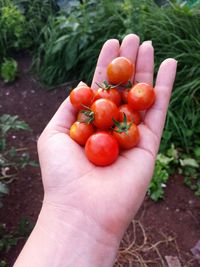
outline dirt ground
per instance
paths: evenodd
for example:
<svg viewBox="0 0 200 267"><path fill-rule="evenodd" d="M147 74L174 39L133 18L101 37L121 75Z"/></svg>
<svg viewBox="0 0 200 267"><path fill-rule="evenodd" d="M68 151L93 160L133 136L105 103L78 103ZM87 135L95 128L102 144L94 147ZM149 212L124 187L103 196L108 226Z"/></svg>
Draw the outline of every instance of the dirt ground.
<svg viewBox="0 0 200 267"><path fill-rule="evenodd" d="M200 198L195 196L191 190L183 185L183 178L175 174L168 182L164 201L154 203L147 196L139 211L135 221L132 222L123 239L116 264L117 267L136 266L168 266L165 260L165 256L177 256L183 267L195 267L200 266L193 256L190 251L200 238ZM15 83L10 85L5 85L0 81L0 114L6 114L17 115L28 123L32 129L32 133L23 133L10 136L11 141L18 147L28 147L32 157L37 161L36 141L39 135L62 101L64 100L67 94L65 87L58 88L53 91L48 92L28 73L28 69L30 62L30 57L21 54L18 58L21 71L19 77ZM2 200L4 205L0 210L0 223L5 223L8 229L14 229L22 218L27 218L30 222L35 223L41 206L43 194L40 172L39 168L28 167L24 170L20 171L18 179L10 184L10 194ZM25 239L18 241L18 245L13 248L6 254L0 255L0 260L5 259L8 267L12 266L24 243Z"/></svg>

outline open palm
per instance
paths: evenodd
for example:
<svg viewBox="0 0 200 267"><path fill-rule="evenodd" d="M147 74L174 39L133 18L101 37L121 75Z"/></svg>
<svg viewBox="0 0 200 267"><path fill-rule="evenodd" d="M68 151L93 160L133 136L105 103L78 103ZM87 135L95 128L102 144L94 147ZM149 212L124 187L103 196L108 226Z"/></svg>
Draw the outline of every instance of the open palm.
<svg viewBox="0 0 200 267"><path fill-rule="evenodd" d="M136 148L122 152L115 163L107 167L97 167L88 161L84 153L84 149L72 140L68 135L70 126L75 120L76 116L76 112L70 104L69 99L65 100L45 129L40 138L38 144L38 148L45 193L44 203L52 206L58 209L76 214L78 213L82 216L92 221L97 225L109 233L116 235L120 239L128 224L131 220L140 206L153 173L156 155L158 150L172 88L176 71L176 61L172 59L167 59L161 65L159 69L155 86L156 96L156 101L152 108L145 113L143 122L139 127L141 135L141 140L139 144ZM148 41L139 45L139 37L133 34L126 36L120 46L118 41L114 39L106 41L102 49L98 61L91 88L96 89L96 82L101 82L106 80L106 69L111 60L119 56L124 56L131 60L136 66L136 72L133 80L153 84L154 54L152 44Z"/></svg>

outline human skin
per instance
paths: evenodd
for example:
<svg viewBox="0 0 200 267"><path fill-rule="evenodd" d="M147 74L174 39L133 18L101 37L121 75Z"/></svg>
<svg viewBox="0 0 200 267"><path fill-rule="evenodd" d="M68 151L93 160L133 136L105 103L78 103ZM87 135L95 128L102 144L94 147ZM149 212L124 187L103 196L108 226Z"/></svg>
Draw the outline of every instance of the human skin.
<svg viewBox="0 0 200 267"><path fill-rule="evenodd" d="M38 140L38 150L44 188L44 198L42 208L35 227L16 262L14 267L101 267L110 267L114 264L119 244L128 225L134 217L143 200L153 173L156 156L158 151L169 101L175 77L177 62L173 59L166 59L161 63L155 84L156 100L153 106L143 114L143 123L139 125L141 140L136 148L121 152L119 157L115 163L106 167L98 167L89 162L84 153L84 149L72 140L69 136L69 130L71 125L75 120L77 112L72 106L68 98L63 102L58 110L46 127ZM139 45L139 37L133 34L129 34L123 40L120 47L118 40L114 39L109 40L104 44L98 60L91 87L97 89L96 82L101 82L107 79L106 74L106 69L111 60L119 56L125 56L136 64L136 72L132 80L153 84L154 58L154 51L150 40Z"/></svg>

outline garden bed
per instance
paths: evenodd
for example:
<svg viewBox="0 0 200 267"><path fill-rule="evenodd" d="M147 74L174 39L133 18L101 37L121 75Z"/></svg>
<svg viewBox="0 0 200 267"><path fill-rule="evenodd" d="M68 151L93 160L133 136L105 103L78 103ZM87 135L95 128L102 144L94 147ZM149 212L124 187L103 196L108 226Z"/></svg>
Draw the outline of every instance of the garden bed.
<svg viewBox="0 0 200 267"><path fill-rule="evenodd" d="M194 259L190 250L197 242L200 236L200 204L199 197L195 196L191 190L183 185L183 179L180 175L175 175L168 180L164 200L155 203L147 197L138 213L136 221L131 224L122 243L123 247L130 245L128 250L123 248L119 252L119 259L115 266L167 266L165 260L165 256L169 255L178 257L183 266L188 267L197 267L198 263ZM36 141L39 135L60 104L66 98L66 88L64 87L48 92L28 73L28 69L30 62L30 58L26 55L22 54L17 57L21 71L20 78L14 83L9 85L5 85L0 81L0 114L6 114L17 115L23 120L27 122L32 129L32 133L20 133L9 136L9 142L20 147L27 147L32 157L37 161ZM10 194L2 200L4 205L0 212L0 222L5 224L8 231L16 228L22 218L26 218L31 223L35 223L41 206L43 194L40 172L39 168L30 167L20 171L17 179L10 184ZM26 238L22 238L9 252L2 255L0 253L0 260L5 260L9 267L12 265L23 245Z"/></svg>

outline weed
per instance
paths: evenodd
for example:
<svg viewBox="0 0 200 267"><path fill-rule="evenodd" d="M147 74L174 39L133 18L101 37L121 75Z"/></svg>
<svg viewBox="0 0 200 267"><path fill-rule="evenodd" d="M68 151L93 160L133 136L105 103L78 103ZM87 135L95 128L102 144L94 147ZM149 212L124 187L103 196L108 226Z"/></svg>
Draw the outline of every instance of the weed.
<svg viewBox="0 0 200 267"><path fill-rule="evenodd" d="M0 224L0 253L7 254L8 254L11 248L17 245L18 241L25 238L29 235L33 228L33 224L29 222L26 218L22 218L19 223L15 230L8 230L6 224ZM8 266L7 265L5 260L0 260L0 267Z"/></svg>
<svg viewBox="0 0 200 267"><path fill-rule="evenodd" d="M24 168L28 165L36 167L38 165L35 161L31 160L28 152L26 148L18 148L12 147L8 148L6 143L8 135L11 131L20 131L18 130L30 131L30 127L23 121L19 120L18 116L12 116L8 114L3 114L5 115L0 116L0 198L5 195L9 193L8 184L12 182L16 178L18 174L18 169ZM2 206L2 202L0 200L0 207Z"/></svg>
<svg viewBox="0 0 200 267"><path fill-rule="evenodd" d="M12 82L14 81L17 75L18 68L18 64L17 63L14 59L10 58L11 59L5 59L1 66L1 76L3 79L5 83Z"/></svg>
<svg viewBox="0 0 200 267"><path fill-rule="evenodd" d="M176 149L172 144L171 148L166 151L166 154L158 154L157 158L153 177L148 190L149 195L152 200L157 201L164 198L164 189L169 178L171 174L177 173L181 174L184 178L184 183L194 191L196 195L200 196L200 174L199 170L200 166L200 151L199 147L194 149L194 153L189 156L180 150Z"/></svg>

